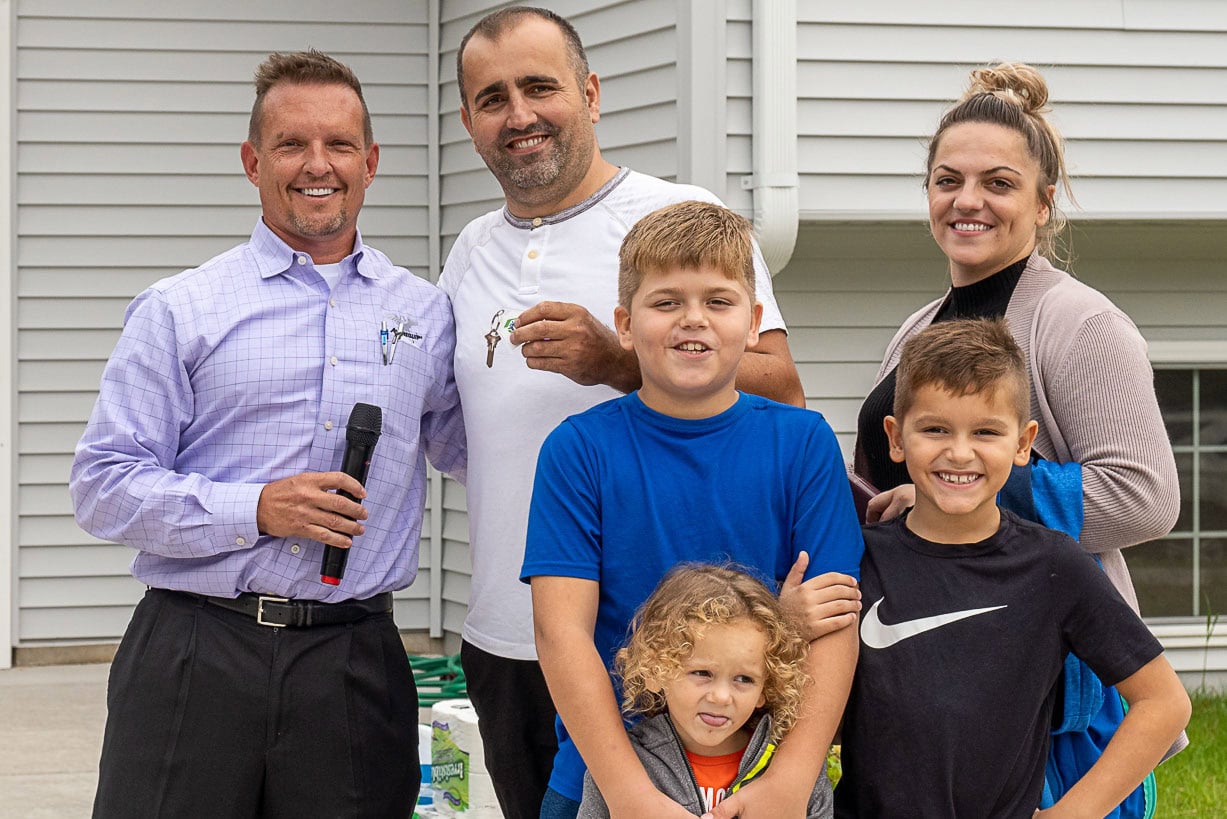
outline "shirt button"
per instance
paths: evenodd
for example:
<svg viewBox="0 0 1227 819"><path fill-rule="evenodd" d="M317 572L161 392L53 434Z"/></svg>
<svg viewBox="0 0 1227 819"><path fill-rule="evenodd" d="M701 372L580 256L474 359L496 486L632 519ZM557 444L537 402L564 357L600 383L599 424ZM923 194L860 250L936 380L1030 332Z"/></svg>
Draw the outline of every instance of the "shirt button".
<svg viewBox="0 0 1227 819"><path fill-rule="evenodd" d="M539 255L538 250L530 250L527 255L529 259L536 259Z"/></svg>
<svg viewBox="0 0 1227 819"><path fill-rule="evenodd" d="M338 363L338 359L335 355L330 358L330 364L335 367Z"/></svg>
<svg viewBox="0 0 1227 819"><path fill-rule="evenodd" d="M236 545L240 546L244 546L246 543L246 539L241 536L235 538Z"/></svg>
<svg viewBox="0 0 1227 819"><path fill-rule="evenodd" d="M301 548L299 544L295 543L290 548L290 552L295 555L299 554Z"/></svg>
<svg viewBox="0 0 1227 819"><path fill-rule="evenodd" d="M334 307L334 309L337 305L335 298L330 298L328 303L330 307Z"/></svg>
<svg viewBox="0 0 1227 819"><path fill-rule="evenodd" d="M307 261L306 257L301 255L297 257L297 261L299 265L306 265Z"/></svg>
<svg viewBox="0 0 1227 819"><path fill-rule="evenodd" d="M324 428L327 430L332 430L333 426L333 422L331 420L324 422Z"/></svg>
<svg viewBox="0 0 1227 819"><path fill-rule="evenodd" d="M540 227L542 224L542 220L539 216L532 219L532 227Z"/></svg>

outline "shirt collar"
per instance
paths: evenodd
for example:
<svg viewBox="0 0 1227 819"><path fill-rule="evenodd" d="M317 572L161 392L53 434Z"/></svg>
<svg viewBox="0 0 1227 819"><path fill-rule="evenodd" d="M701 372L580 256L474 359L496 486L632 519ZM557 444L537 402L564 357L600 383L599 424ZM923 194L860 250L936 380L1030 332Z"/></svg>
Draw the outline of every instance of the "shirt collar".
<svg viewBox="0 0 1227 819"><path fill-rule="evenodd" d="M314 263L309 255L300 251L295 251L270 229L261 218L253 231L250 242L257 268L262 278L270 278L287 272L299 264L298 258L304 257L308 264ZM353 252L340 261L347 272L357 269L357 273L368 279L379 279L378 271L366 251L359 230L356 234Z"/></svg>
<svg viewBox="0 0 1227 819"><path fill-rule="evenodd" d="M577 204L551 215L529 218L518 217L512 214L508 208L504 205L503 212L505 220L514 227L528 230L545 225L557 224L579 215L597 204L628 176L630 171L628 167L622 166L616 174L589 197Z"/></svg>

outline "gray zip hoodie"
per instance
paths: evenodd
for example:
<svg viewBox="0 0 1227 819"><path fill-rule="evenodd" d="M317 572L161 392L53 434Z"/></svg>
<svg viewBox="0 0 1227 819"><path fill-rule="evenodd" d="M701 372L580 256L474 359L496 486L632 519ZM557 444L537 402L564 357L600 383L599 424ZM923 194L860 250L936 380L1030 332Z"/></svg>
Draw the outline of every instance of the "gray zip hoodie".
<svg viewBox="0 0 1227 819"><path fill-rule="evenodd" d="M639 722L629 729L630 740L649 777L659 790L696 816L702 816L706 811L703 801L680 739L667 714L662 713ZM776 746L769 743L771 720L769 715L764 715L753 733L739 767L737 782L740 787L758 777L766 768ZM806 819L829 819L833 816L832 788L824 767L822 773L815 784L807 810ZM609 819L609 810L590 774L585 773L583 796L577 819Z"/></svg>

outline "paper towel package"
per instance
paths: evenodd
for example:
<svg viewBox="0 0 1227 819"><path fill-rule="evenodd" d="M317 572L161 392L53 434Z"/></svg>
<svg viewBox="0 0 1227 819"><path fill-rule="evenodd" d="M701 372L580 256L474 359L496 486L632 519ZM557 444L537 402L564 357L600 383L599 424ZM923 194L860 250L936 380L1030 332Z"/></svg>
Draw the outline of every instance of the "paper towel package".
<svg viewBox="0 0 1227 819"><path fill-rule="evenodd" d="M466 699L443 700L432 707L431 768L431 780L434 800L432 808L440 816L461 816L470 819L501 819L501 814L494 791L492 781L485 767L483 748L478 730L478 718L470 701Z"/></svg>

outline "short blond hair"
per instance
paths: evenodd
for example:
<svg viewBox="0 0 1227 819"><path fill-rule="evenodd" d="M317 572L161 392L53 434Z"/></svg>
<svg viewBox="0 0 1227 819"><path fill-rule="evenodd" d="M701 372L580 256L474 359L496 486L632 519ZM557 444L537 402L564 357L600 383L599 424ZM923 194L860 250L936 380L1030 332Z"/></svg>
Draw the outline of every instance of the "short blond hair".
<svg viewBox="0 0 1227 819"><path fill-rule="evenodd" d="M622 707L625 714L650 716L665 712L667 705L663 691L653 689L653 684L676 679L705 627L747 621L766 635L764 688L765 710L773 719L772 741L778 742L795 723L809 679L804 667L809 645L773 593L759 580L736 566L683 563L670 570L633 618L631 636L615 657L615 670L622 682Z"/></svg>
<svg viewBox="0 0 1227 819"><path fill-rule="evenodd" d="M627 310L645 275L679 268L696 270L705 266L720 271L728 278L743 284L752 300L755 296L755 280L752 224L744 217L720 205L692 200L663 207L642 217L624 237L619 254L619 303Z"/></svg>

